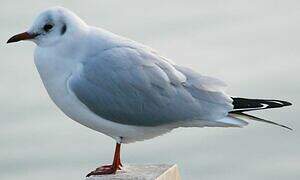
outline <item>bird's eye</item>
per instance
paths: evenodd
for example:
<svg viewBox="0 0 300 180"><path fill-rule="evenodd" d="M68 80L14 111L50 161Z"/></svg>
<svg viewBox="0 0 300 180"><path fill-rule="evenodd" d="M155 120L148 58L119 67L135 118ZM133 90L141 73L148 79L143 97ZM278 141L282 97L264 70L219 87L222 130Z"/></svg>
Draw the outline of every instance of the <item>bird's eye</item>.
<svg viewBox="0 0 300 180"><path fill-rule="evenodd" d="M45 24L43 28L45 32L47 32L53 28L53 25L49 24Z"/></svg>

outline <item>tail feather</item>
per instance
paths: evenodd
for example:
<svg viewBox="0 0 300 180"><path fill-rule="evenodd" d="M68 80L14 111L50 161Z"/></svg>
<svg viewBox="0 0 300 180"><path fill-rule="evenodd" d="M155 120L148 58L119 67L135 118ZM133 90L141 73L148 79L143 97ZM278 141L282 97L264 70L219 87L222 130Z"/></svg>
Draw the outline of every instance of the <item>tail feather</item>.
<svg viewBox="0 0 300 180"><path fill-rule="evenodd" d="M285 128L290 130L294 130L293 129L285 125L281 124L268 120L264 119L251 115L240 112L235 112L237 113L229 113L230 116L243 120L251 120L263 122L271 124Z"/></svg>
<svg viewBox="0 0 300 180"><path fill-rule="evenodd" d="M289 127L272 121L264 119L251 115L245 113L245 112L250 111L261 110L265 109L278 108L292 105L290 102L278 100L255 99L251 99L243 98L233 97L233 103L234 107L232 111L230 113L229 111L229 116L244 120L253 120L267 123L279 126L287 129L292 130L293 129Z"/></svg>

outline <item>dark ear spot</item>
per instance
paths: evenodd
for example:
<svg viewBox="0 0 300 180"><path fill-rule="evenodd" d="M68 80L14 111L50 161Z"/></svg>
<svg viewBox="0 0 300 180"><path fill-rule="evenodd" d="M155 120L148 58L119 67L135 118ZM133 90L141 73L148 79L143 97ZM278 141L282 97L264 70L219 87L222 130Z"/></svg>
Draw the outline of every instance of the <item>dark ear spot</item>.
<svg viewBox="0 0 300 180"><path fill-rule="evenodd" d="M66 32L67 28L66 24L65 23L61 29L61 35L62 35Z"/></svg>

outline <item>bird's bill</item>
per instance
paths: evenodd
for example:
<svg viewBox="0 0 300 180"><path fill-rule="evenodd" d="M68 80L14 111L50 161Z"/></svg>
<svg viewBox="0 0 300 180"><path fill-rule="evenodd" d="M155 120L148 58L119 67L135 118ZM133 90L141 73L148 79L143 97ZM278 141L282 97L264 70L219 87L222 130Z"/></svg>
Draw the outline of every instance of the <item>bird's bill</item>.
<svg viewBox="0 0 300 180"><path fill-rule="evenodd" d="M32 39L36 37L36 34L28 33L29 32L25 32L18 34L11 37L7 42L7 43L11 43L16 42L23 40L28 40Z"/></svg>

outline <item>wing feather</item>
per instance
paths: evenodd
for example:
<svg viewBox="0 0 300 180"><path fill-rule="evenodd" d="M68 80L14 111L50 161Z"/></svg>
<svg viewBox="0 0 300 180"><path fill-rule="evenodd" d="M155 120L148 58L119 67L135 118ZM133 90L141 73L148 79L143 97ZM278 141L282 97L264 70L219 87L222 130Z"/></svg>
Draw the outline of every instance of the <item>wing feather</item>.
<svg viewBox="0 0 300 180"><path fill-rule="evenodd" d="M212 79L195 73L178 66L173 65L163 58L152 52L145 49L126 47L118 47L106 50L93 57L89 57L82 65L80 72L73 75L69 82L69 86L81 102L82 102L94 113L104 118L118 123L141 126L155 126L182 121L195 120L214 120L224 117L232 108L231 99L219 89L221 83L216 80L210 82Z"/></svg>

